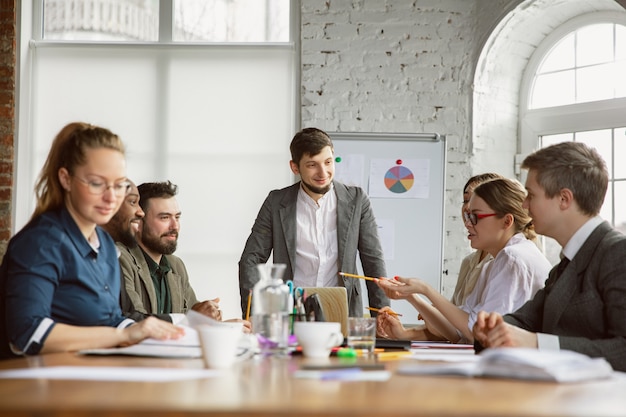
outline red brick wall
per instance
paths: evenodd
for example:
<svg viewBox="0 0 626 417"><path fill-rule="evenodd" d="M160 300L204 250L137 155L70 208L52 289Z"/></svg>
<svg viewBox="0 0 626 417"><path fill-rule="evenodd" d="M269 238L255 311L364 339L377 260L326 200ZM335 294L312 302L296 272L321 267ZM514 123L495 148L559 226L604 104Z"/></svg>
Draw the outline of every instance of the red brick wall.
<svg viewBox="0 0 626 417"><path fill-rule="evenodd" d="M17 0L0 0L0 259L4 254L11 234L12 202L12 193L14 156L15 113L16 73L17 5Z"/></svg>

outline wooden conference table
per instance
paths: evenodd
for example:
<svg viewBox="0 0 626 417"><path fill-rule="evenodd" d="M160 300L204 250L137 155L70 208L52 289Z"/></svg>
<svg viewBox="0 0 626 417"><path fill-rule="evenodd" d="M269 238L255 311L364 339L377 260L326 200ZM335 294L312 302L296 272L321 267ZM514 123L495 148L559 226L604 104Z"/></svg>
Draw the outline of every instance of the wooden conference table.
<svg viewBox="0 0 626 417"><path fill-rule="evenodd" d="M81 416L120 417L141 417L224 416L235 417L274 416L375 417L422 416L626 416L626 377L585 383L565 384L442 376L409 376L392 373L390 380L383 382L370 381L346 382L294 378L291 373L307 360L295 355L288 359L251 359L238 364L220 376L171 382L125 382L40 379L0 379L0 416L76 417ZM109 367L140 367L203 368L201 359L166 359L112 356L87 356L65 353L0 361L0 370L31 367L72 366ZM386 365L392 372L401 361L386 361Z"/></svg>

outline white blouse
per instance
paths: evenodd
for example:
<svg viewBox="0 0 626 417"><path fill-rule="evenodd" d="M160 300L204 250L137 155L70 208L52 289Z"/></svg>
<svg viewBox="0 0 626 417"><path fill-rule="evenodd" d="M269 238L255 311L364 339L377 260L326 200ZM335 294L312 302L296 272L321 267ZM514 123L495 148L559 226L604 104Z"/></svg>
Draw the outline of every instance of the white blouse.
<svg viewBox="0 0 626 417"><path fill-rule="evenodd" d="M485 263L475 287L461 308L469 314L468 328L472 329L479 311L495 312L504 314L515 311L535 295L538 290L542 288L552 266L534 243L526 238L522 233L518 233L511 237L504 248L491 260Z"/></svg>

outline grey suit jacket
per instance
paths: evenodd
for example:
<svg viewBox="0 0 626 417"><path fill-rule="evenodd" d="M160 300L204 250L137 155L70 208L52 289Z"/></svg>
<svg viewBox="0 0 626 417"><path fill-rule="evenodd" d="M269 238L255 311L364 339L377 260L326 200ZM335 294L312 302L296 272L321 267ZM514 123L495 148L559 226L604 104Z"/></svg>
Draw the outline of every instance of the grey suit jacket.
<svg viewBox="0 0 626 417"><path fill-rule="evenodd" d="M574 258L570 262L559 278L555 280L556 267L551 270L545 288L539 291L534 298L513 313L504 316L505 321L530 331L558 335L561 349L577 351L593 357L605 357L616 370L626 371L626 236L613 229L608 223L604 222L593 231Z"/></svg>
<svg viewBox="0 0 626 417"><path fill-rule="evenodd" d="M116 244L120 251L119 260L121 268L122 282L122 292L120 300L123 313L130 318L139 320L152 315L171 322L171 316L167 314L156 314L157 308L156 292L150 274L150 270L140 247L129 248L118 242ZM171 295L172 313L186 313L198 301L189 281L185 265L180 258L173 255L165 255L172 269L166 276Z"/></svg>
<svg viewBox="0 0 626 417"><path fill-rule="evenodd" d="M273 251L273 262L287 264L284 280L292 280L296 256L296 215L297 197L300 186L299 182L288 187L270 192L259 212L246 243L239 264L239 278L242 312L246 311L247 298L250 291L259 279L256 269L257 264L266 262ZM386 276L384 257L378 236L377 227L368 197L360 187L349 186L334 181L334 191L337 197L337 215L338 261L340 271L357 274L356 256L358 252L365 275L375 277ZM339 277L341 283L347 290L350 316L363 316L364 309L360 294L361 284L359 279ZM372 281L366 281L370 306L378 308L389 305L389 300L381 289Z"/></svg>

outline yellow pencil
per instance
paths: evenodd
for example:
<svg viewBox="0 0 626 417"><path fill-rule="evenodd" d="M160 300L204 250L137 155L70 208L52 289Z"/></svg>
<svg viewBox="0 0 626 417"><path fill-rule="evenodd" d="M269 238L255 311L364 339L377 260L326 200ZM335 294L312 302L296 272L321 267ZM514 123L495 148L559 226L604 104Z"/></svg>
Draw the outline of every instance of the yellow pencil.
<svg viewBox="0 0 626 417"><path fill-rule="evenodd" d="M249 294L247 302L246 316L246 320L249 321L250 317L251 302L252 294L252 290L249 290Z"/></svg>
<svg viewBox="0 0 626 417"><path fill-rule="evenodd" d="M398 352L390 351L377 353L376 356L377 360L380 361L390 360L401 359L411 355L410 351L403 350L405 351L396 351Z"/></svg>
<svg viewBox="0 0 626 417"><path fill-rule="evenodd" d="M391 315L396 316L401 316L403 315L392 310L387 310L386 312ZM381 310L377 308L367 307L365 308L371 311L379 312Z"/></svg>
<svg viewBox="0 0 626 417"><path fill-rule="evenodd" d="M368 280L374 281L377 279L375 278L365 276L348 273L343 272L339 272L339 275L354 278Z"/></svg>

